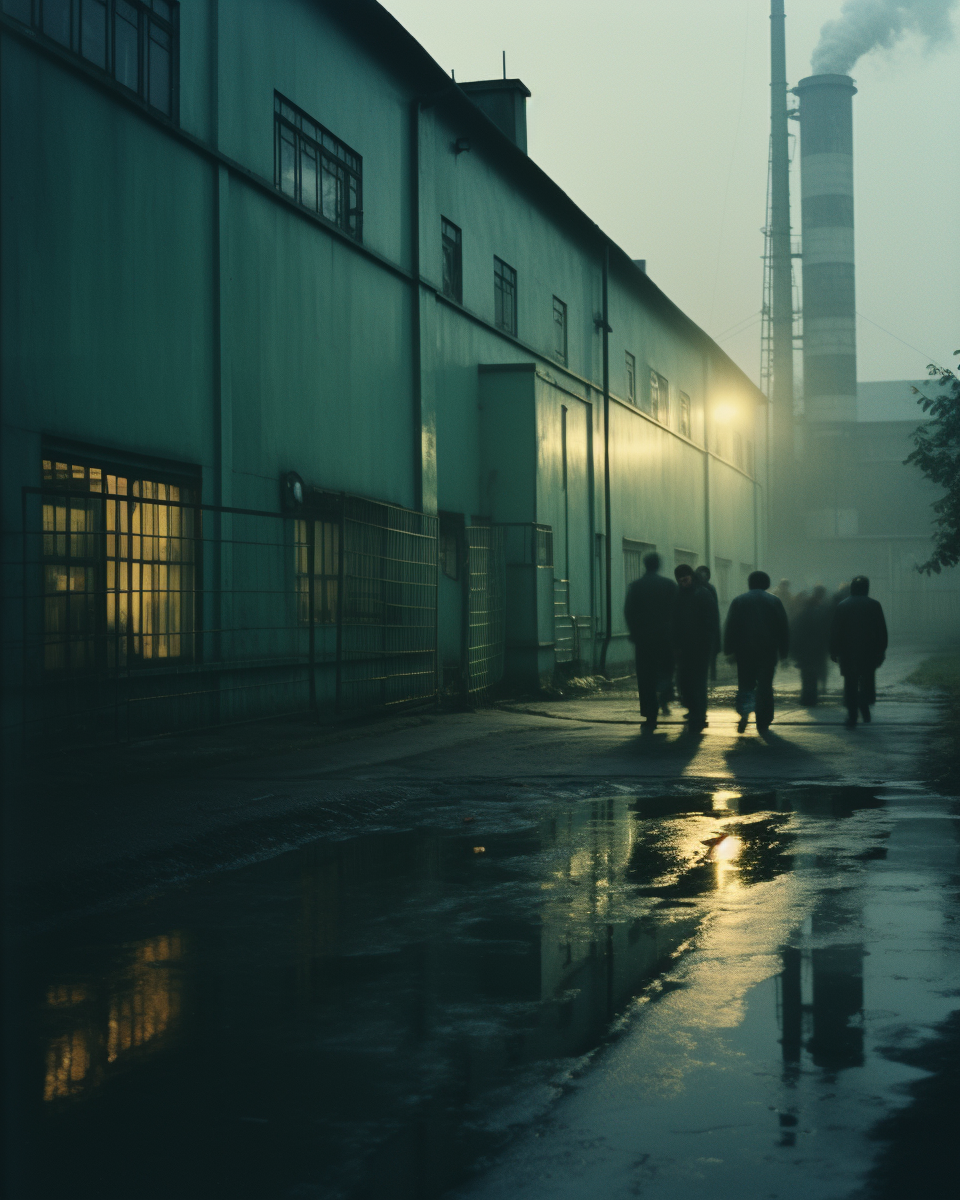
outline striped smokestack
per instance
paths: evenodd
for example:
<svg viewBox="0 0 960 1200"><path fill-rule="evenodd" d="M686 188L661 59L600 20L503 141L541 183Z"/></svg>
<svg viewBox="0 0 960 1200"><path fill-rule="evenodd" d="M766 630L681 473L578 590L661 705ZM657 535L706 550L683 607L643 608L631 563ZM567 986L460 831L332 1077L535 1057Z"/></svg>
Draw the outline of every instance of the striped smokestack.
<svg viewBox="0 0 960 1200"><path fill-rule="evenodd" d="M852 79L847 75L825 74L803 78L794 90L800 101L801 157L804 396L807 422L854 421L856 417L856 350L853 203L852 97L856 92Z"/></svg>

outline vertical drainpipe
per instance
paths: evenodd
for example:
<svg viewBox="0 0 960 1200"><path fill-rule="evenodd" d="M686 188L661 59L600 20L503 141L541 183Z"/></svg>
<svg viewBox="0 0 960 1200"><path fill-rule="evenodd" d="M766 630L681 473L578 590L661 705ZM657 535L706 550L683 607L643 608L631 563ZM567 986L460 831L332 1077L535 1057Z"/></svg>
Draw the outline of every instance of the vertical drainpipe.
<svg viewBox="0 0 960 1200"><path fill-rule="evenodd" d="M420 283L420 126L421 100L416 97L411 104L410 131L410 187L411 289L411 337L413 456L414 508L423 512L423 439Z"/></svg>
<svg viewBox="0 0 960 1200"><path fill-rule="evenodd" d="M600 669L602 674L607 675L606 663L608 651L612 637L612 517L610 466L610 412L609 357L608 285L609 263L609 245L605 241L602 265L602 362L604 461L605 590L605 635L601 650Z"/></svg>

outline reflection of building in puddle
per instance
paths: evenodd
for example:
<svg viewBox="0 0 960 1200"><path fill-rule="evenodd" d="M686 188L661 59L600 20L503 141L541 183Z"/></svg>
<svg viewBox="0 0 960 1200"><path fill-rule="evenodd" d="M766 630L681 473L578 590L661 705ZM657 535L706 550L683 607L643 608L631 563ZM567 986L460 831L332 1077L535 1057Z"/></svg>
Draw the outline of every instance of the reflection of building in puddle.
<svg viewBox="0 0 960 1200"><path fill-rule="evenodd" d="M173 932L134 944L124 967L100 980L84 985L69 984L51 987L46 994L46 1010L54 1030L47 1042L43 1093L46 1101L73 1096L101 1083L113 1066L135 1058L135 1051L159 1048L178 1022L181 1010L180 961L183 953L182 936Z"/></svg>
<svg viewBox="0 0 960 1200"><path fill-rule="evenodd" d="M782 952L783 968L780 980L779 1001L783 1059L787 1078L794 1078L799 1074L804 1050L809 1054L813 1064L831 1074L863 1065L863 1010L864 1004L863 971L864 948L862 942L850 939L859 931L860 916L856 895L852 890L825 894L804 926L801 947L786 947Z"/></svg>

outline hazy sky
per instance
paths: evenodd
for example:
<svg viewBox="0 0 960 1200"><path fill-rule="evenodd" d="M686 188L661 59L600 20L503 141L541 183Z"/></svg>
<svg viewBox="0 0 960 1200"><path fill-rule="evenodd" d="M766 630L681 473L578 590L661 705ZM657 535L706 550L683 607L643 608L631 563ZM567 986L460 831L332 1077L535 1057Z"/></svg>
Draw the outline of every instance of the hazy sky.
<svg viewBox="0 0 960 1200"><path fill-rule="evenodd" d="M527 103L529 155L632 257L646 258L652 278L757 379L769 127L769 0L383 0L386 6L447 71L463 81L501 76L501 50L507 50L507 75L521 78L534 94ZM930 53L916 36L861 58L852 73L860 90L854 101L859 378L869 380L922 377L931 357L949 366L960 343L960 44L957 35ZM790 84L811 73L810 60L822 24L839 16L843 0L787 0L787 59ZM799 184L794 180L794 229L799 236Z"/></svg>

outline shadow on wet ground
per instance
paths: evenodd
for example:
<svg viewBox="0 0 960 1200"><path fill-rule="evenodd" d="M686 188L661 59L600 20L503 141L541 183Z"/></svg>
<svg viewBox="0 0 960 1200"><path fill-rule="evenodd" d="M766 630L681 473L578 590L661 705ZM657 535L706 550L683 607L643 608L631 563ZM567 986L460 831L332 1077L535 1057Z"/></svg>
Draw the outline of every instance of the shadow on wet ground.
<svg viewBox="0 0 960 1200"><path fill-rule="evenodd" d="M425 812L422 827L321 841L29 939L21 945L12 1025L20 1032L12 1061L22 1103L10 1128L9 1196L30 1200L63 1194L102 1199L382 1197L438 1197L555 1110L650 1017L702 985L676 972L735 911L753 912L753 933L712 953L736 975L738 954L766 965L738 1020L780 1089L795 1090L812 1074L830 1086L885 1055L866 1038L865 962L872 951L863 913L868 875L884 866L894 823L883 791L849 787L701 790L692 785L661 791L626 787L485 801L472 820L457 810ZM743 1097L767 1107L779 1147L804 1137L804 1123L780 1098L769 1111L767 1088L745 1080ZM883 1004L908 1024L914 1019L907 994ZM761 944L743 947L777 916Z"/></svg>

